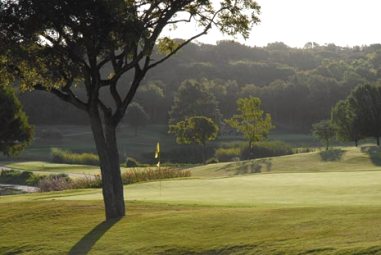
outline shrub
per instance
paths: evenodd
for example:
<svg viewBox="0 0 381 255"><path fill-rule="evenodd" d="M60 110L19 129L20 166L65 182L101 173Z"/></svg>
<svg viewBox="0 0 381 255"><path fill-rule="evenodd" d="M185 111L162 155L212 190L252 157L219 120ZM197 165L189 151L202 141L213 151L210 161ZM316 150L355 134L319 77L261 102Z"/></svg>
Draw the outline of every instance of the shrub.
<svg viewBox="0 0 381 255"><path fill-rule="evenodd" d="M39 181L38 186L41 192L58 191L69 189L73 188L72 181L66 174L59 174L57 175L51 175L47 176Z"/></svg>
<svg viewBox="0 0 381 255"><path fill-rule="evenodd" d="M139 166L139 162L135 159L131 157L128 157L126 160L126 167L137 167Z"/></svg>
<svg viewBox="0 0 381 255"><path fill-rule="evenodd" d="M52 148L51 152L52 158L52 162L57 163L75 164L92 165L99 166L99 158L96 154L90 153L75 153L57 148Z"/></svg>
<svg viewBox="0 0 381 255"><path fill-rule="evenodd" d="M293 149L293 153L305 153L317 151L316 150L315 148L307 147L301 147L299 148L295 148Z"/></svg>
<svg viewBox="0 0 381 255"><path fill-rule="evenodd" d="M215 157L211 157L213 158L209 158L206 162L206 164L212 164L219 163L219 160Z"/></svg>
<svg viewBox="0 0 381 255"><path fill-rule="evenodd" d="M215 157L221 162L225 162L234 161L234 159L240 156L240 148L238 147L231 147L229 148L218 148L215 153Z"/></svg>
<svg viewBox="0 0 381 255"><path fill-rule="evenodd" d="M262 142L258 142L254 143L251 149L246 145L241 145L240 156L241 160L244 160L258 158L271 157L278 156L294 154L293 153L292 147L288 144L280 141L264 141Z"/></svg>
<svg viewBox="0 0 381 255"><path fill-rule="evenodd" d="M134 183L154 180L163 179L173 178L184 177L190 177L191 175L191 171L189 170L181 170L173 168L162 168L158 169L152 168L147 168L149 169L137 170L139 169L134 169L127 171L122 174L122 178L123 184L130 184Z"/></svg>
<svg viewBox="0 0 381 255"><path fill-rule="evenodd" d="M28 171L5 170L4 170L0 171L0 183L9 184L27 185L30 186L37 186L38 182L44 177L42 176L33 174L32 172Z"/></svg>
<svg viewBox="0 0 381 255"><path fill-rule="evenodd" d="M194 145L190 144L192 145L187 145L177 146L174 148L170 150L164 151L161 153L161 161L163 162L180 163L188 163L192 164L199 163L203 163L203 150L200 145ZM206 158L214 157L214 153L215 149L213 146L208 146L206 150ZM151 152L150 154L145 157L153 157ZM153 163L155 162L151 162L149 163Z"/></svg>

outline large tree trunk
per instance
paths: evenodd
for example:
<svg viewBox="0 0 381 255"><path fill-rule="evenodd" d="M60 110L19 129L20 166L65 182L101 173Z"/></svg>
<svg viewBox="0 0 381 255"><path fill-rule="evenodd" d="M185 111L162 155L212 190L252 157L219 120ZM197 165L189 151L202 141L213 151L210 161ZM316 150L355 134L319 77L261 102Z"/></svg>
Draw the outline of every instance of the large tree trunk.
<svg viewBox="0 0 381 255"><path fill-rule="evenodd" d="M108 220L123 217L125 214L125 206L124 201L123 186L119 162L119 156L116 139L116 126L106 119L102 122L102 120L97 109L91 112L90 115L91 126L97 150L99 156L102 180L102 187L106 218Z"/></svg>
<svg viewBox="0 0 381 255"><path fill-rule="evenodd" d="M380 146L380 137L378 136L376 137L377 145Z"/></svg>

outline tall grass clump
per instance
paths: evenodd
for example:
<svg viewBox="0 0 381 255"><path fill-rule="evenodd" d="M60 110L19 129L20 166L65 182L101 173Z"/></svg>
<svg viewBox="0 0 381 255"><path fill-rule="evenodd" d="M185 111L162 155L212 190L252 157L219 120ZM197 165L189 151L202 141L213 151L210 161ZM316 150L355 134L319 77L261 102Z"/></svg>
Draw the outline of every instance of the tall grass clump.
<svg viewBox="0 0 381 255"><path fill-rule="evenodd" d="M56 175L51 175L47 176L39 181L37 185L41 192L58 191L64 190L73 188L72 187L72 180L65 174L60 174Z"/></svg>
<svg viewBox="0 0 381 255"><path fill-rule="evenodd" d="M90 153L75 153L57 148L54 148L51 150L52 162L57 163L73 164L92 165L99 166L99 158L96 154Z"/></svg>
<svg viewBox="0 0 381 255"><path fill-rule="evenodd" d="M191 171L189 170L179 170L179 169L163 167L163 168L158 169L154 168L140 169L134 169L127 171L122 174L122 178L123 184L130 184L134 183L154 180L165 179L173 178L186 177L190 177L191 175Z"/></svg>
<svg viewBox="0 0 381 255"><path fill-rule="evenodd" d="M58 175L50 175L45 177L39 181L38 186L41 192L58 191L72 189L100 188L102 185L102 181L99 175L92 176L94 175L85 175L81 177L73 179L65 174L60 174Z"/></svg>
<svg viewBox="0 0 381 255"><path fill-rule="evenodd" d="M84 176L80 178L72 179L72 188L75 189L97 188L101 188L102 186L102 180L100 175L84 175Z"/></svg>

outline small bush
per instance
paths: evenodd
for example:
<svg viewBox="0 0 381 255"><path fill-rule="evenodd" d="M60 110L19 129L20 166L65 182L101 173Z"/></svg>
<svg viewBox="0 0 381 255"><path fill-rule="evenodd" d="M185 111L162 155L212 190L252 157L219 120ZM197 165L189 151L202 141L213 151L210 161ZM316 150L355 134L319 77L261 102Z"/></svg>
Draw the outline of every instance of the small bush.
<svg viewBox="0 0 381 255"><path fill-rule="evenodd" d="M75 164L92 165L99 166L99 158L96 154L90 153L75 153L57 148L53 148L51 152L52 158L52 162L57 163Z"/></svg>
<svg viewBox="0 0 381 255"><path fill-rule="evenodd" d="M0 183L9 184L24 185L33 186L37 186L38 182L44 177L42 176L33 174L32 172L28 171L5 170L4 170L0 171Z"/></svg>
<svg viewBox="0 0 381 255"><path fill-rule="evenodd" d="M215 157L221 162L226 162L233 161L235 157L236 158L240 156L240 148L238 147L232 147L230 148L218 148L215 153Z"/></svg>
<svg viewBox="0 0 381 255"><path fill-rule="evenodd" d="M293 153L292 147L288 144L280 141L264 141L262 142L258 142L254 143L251 149L247 145L243 145L241 146L240 155L241 160L270 157L286 155L294 154Z"/></svg>
<svg viewBox="0 0 381 255"><path fill-rule="evenodd" d="M123 184L130 184L134 183L154 180L163 179L175 178L182 177L190 177L191 175L191 171L187 170L182 170L171 168L163 168L157 169L153 168L150 168L141 170L133 169L125 172L122 174L122 178Z"/></svg>
<svg viewBox="0 0 381 255"><path fill-rule="evenodd" d="M58 191L69 189L73 188L72 181L66 174L59 174L57 175L51 175L47 176L39 181L38 186L41 192Z"/></svg>
<svg viewBox="0 0 381 255"><path fill-rule="evenodd" d="M213 158L209 158L206 162L206 164L212 164L219 163L219 160L215 157L211 157Z"/></svg>
<svg viewBox="0 0 381 255"><path fill-rule="evenodd" d="M307 153L316 151L316 149L315 148L307 147L301 147L299 148L295 148L293 149L293 153Z"/></svg>
<svg viewBox="0 0 381 255"><path fill-rule="evenodd" d="M139 166L139 162L135 159L131 157L128 157L126 160L126 167L137 167Z"/></svg>
<svg viewBox="0 0 381 255"><path fill-rule="evenodd" d="M191 144L189 145L185 145L177 146L174 148L166 151L162 151L161 154L161 161L163 162L180 163L186 163L190 164L203 163L203 150L201 146L199 145L195 145ZM206 158L209 158L214 156L214 152L215 148L214 147L210 145L211 146L207 146L206 153ZM153 158L153 156L151 152L150 154L144 155L146 159L147 158ZM154 158L153 161L148 163L155 163Z"/></svg>

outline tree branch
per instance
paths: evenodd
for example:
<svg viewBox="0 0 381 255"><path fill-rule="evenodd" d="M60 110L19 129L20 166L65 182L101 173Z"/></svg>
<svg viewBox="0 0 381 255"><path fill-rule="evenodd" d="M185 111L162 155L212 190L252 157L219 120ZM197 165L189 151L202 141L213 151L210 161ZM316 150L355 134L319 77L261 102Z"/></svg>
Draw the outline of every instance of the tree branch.
<svg viewBox="0 0 381 255"><path fill-rule="evenodd" d="M43 91L51 93L55 95L62 100L66 102L68 102L80 109L86 111L88 110L88 105L82 101L76 96L75 95L70 88L65 89L65 92L55 88L48 88L40 84L38 84L34 86L35 91L36 90Z"/></svg>

